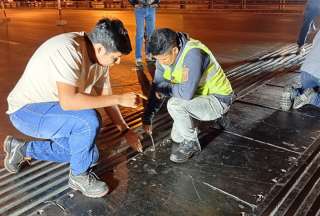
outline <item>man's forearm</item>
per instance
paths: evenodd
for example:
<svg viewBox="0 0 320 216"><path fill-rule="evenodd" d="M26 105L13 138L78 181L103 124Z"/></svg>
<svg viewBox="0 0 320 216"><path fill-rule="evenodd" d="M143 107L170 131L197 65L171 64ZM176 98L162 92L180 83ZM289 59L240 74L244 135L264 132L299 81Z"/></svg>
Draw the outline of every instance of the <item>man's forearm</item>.
<svg viewBox="0 0 320 216"><path fill-rule="evenodd" d="M123 118L119 108L118 106L112 106L108 107L105 107L105 110L107 114L111 120L116 126L120 131L122 131L128 128L129 128L127 124Z"/></svg>
<svg viewBox="0 0 320 216"><path fill-rule="evenodd" d="M63 109L68 110L73 110L92 109L106 107L118 105L120 96L118 95L108 95L96 96L88 95L80 93L76 93L72 98L65 98L62 100L60 100L60 103Z"/></svg>

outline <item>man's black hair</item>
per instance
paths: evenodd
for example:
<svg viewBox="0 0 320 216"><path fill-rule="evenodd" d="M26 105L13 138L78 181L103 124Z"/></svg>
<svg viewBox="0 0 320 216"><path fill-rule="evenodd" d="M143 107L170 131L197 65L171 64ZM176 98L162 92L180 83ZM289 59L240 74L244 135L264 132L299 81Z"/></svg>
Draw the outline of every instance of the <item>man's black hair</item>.
<svg viewBox="0 0 320 216"><path fill-rule="evenodd" d="M109 52L120 52L125 55L129 54L132 50L132 48L130 40L127 29L125 28L123 24L120 20L116 19L103 18L98 21L95 27L92 31L88 33L88 36L92 43L100 43L104 46L108 53Z"/></svg>
<svg viewBox="0 0 320 216"><path fill-rule="evenodd" d="M153 32L148 43L149 49L152 55L156 56L157 55L161 55L166 53L172 49L174 47L178 47L177 38L177 33L174 31L168 28L160 28L162 29L158 29Z"/></svg>

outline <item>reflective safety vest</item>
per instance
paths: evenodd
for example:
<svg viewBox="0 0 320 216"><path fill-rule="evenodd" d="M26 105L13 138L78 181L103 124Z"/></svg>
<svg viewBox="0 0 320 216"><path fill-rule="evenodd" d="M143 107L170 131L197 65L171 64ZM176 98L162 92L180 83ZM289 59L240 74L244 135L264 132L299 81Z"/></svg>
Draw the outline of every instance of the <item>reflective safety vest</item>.
<svg viewBox="0 0 320 216"><path fill-rule="evenodd" d="M198 48L202 50L210 56L210 63L204 72L200 80L199 85L196 91L196 95L208 95L212 94L225 95L230 95L233 91L230 83L223 71L223 70L209 49L203 44L199 41L191 39L186 44L182 52L182 53L172 71L170 66L160 64L164 69L163 77L167 80L174 84L178 84L183 82L184 60L189 51L194 48Z"/></svg>

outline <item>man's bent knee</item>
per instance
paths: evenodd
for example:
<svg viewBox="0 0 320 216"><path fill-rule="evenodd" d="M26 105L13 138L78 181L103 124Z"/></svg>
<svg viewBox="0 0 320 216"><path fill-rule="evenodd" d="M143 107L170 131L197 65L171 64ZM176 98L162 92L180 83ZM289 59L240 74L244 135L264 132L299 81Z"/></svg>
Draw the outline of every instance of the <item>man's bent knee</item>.
<svg viewBox="0 0 320 216"><path fill-rule="evenodd" d="M93 131L96 133L97 133L101 126L101 120L98 113L94 110L86 110L80 118L79 116L79 123L78 121L80 128L81 126L81 131L85 131L88 130Z"/></svg>
<svg viewBox="0 0 320 216"><path fill-rule="evenodd" d="M179 98L172 97L168 100L167 104L167 108L170 114L170 111L174 111L182 108L185 106L184 100Z"/></svg>

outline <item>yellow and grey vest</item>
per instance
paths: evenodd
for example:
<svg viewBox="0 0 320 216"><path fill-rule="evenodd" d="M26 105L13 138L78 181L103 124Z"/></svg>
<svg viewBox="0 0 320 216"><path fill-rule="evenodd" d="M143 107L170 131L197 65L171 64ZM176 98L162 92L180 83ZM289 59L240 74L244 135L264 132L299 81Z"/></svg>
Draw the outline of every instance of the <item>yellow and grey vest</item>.
<svg viewBox="0 0 320 216"><path fill-rule="evenodd" d="M165 65L161 65L164 69L163 77L167 80L174 84L178 84L183 82L184 61L186 56L190 50L194 48L198 48L202 50L210 56L210 63L204 72L200 80L199 85L196 92L196 95L208 95L212 94L225 95L230 95L233 91L230 83L223 71L223 70L209 49L203 44L199 41L191 39L186 44L176 64L172 71L169 66Z"/></svg>

